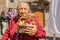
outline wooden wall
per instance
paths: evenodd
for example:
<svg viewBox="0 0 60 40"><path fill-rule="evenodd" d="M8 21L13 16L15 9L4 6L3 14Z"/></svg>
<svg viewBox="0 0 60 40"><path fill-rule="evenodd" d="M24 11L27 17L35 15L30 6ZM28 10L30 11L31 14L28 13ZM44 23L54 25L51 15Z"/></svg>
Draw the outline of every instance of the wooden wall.
<svg viewBox="0 0 60 40"><path fill-rule="evenodd" d="M44 27L44 13L42 12L34 12L34 14L38 19L41 25Z"/></svg>

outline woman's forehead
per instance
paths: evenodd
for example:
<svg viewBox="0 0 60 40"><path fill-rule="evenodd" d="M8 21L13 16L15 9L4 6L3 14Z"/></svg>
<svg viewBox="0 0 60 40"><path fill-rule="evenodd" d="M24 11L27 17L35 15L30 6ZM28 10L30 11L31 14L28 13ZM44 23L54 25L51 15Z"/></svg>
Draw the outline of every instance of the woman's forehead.
<svg viewBox="0 0 60 40"><path fill-rule="evenodd" d="M19 3L18 6L18 8L23 7L29 8L29 5L26 3Z"/></svg>

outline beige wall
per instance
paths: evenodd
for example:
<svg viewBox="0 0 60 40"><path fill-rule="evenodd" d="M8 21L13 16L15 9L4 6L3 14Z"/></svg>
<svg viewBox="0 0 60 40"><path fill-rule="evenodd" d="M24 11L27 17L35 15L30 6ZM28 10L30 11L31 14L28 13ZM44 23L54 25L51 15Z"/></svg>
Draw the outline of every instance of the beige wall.
<svg viewBox="0 0 60 40"><path fill-rule="evenodd" d="M8 8L11 7L12 8L16 8L18 3L18 1L16 0L14 0L13 4L12 2L9 1L11 0L8 0L7 4L8 2Z"/></svg>
<svg viewBox="0 0 60 40"><path fill-rule="evenodd" d="M1 15L1 11L4 9L6 9L6 0L0 0L0 13Z"/></svg>
<svg viewBox="0 0 60 40"><path fill-rule="evenodd" d="M7 4L8 2L8 8L11 7L12 8L16 8L18 3L18 2L23 1L31 2L34 1L39 1L37 0L14 0L13 4L12 2L11 4L10 0L8 0Z"/></svg>
<svg viewBox="0 0 60 40"><path fill-rule="evenodd" d="M4 0L0 0L0 5L6 5L6 1Z"/></svg>

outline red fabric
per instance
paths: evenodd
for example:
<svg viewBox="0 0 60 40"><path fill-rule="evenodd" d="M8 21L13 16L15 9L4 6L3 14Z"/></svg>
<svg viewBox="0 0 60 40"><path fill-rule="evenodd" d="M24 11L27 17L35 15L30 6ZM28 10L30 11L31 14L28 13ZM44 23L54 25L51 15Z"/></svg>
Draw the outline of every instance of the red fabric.
<svg viewBox="0 0 60 40"><path fill-rule="evenodd" d="M46 33L42 26L40 24L37 18L35 16L33 17L37 25L37 31L35 36L39 38L44 38L46 35Z"/></svg>
<svg viewBox="0 0 60 40"><path fill-rule="evenodd" d="M37 38L41 38L45 37L46 33L43 28L40 24L36 18L37 17L33 17L37 25L37 31L35 35L34 36L30 36L26 34L23 34L23 39L26 40L37 40ZM16 40L17 38L16 30L17 31L16 25L13 19L12 21L11 19L10 24L4 34L2 38L2 40L7 40L10 36L10 40ZM19 37L19 40L21 39L21 35L17 36Z"/></svg>

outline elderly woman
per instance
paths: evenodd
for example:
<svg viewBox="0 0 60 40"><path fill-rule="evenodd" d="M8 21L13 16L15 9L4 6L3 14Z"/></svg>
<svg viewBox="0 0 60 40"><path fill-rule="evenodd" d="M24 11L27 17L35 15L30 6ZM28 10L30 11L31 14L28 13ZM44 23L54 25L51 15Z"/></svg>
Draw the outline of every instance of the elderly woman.
<svg viewBox="0 0 60 40"><path fill-rule="evenodd" d="M45 37L46 32L45 32L43 28L40 24L37 18L30 13L30 9L29 5L25 2L20 2L18 5L17 10L18 14L15 18L10 20L10 23L5 33L2 38L2 40L7 40L10 36L10 40L39 40L39 38L41 38ZM23 30L23 28L24 28L24 29Z"/></svg>

